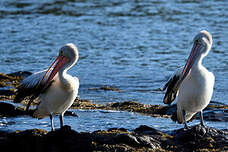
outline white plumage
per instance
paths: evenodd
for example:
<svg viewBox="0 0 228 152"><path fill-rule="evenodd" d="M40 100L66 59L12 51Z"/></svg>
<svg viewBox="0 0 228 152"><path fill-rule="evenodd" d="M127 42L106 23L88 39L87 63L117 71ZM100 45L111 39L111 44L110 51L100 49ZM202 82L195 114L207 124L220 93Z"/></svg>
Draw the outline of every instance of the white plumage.
<svg viewBox="0 0 228 152"><path fill-rule="evenodd" d="M29 106L34 99L39 96L40 98L40 103L34 113L34 116L38 118L42 118L50 116L51 122L51 127L53 131L54 129L53 119L52 116L58 114L60 115L60 122L61 128L63 125L63 116L65 112L73 103L77 96L78 92L79 85L79 81L77 77L72 77L71 75L67 74L67 70L71 68L77 61L79 57L77 48L74 44L70 43L62 47L59 52L59 55L49 69L35 73L22 81L19 87L14 101L18 102L22 100L27 96L31 97L27 107L28 110ZM54 69L51 67L55 65Z"/></svg>
<svg viewBox="0 0 228 152"><path fill-rule="evenodd" d="M192 69L186 77L181 84L179 91L177 103L177 115L179 122L183 123L184 121L183 115L182 113L184 109L186 112L186 121L188 121L198 112L202 112L202 111L209 103L213 94L214 80L215 79L213 73L209 72L206 68L201 65L200 67L196 67L193 65Z"/></svg>
<svg viewBox="0 0 228 152"><path fill-rule="evenodd" d="M164 103L169 104L175 100L176 96L178 97L177 102L177 114L175 119L180 123L185 123L185 127L188 128L187 124L186 122L190 120L198 111L200 114L201 125L204 125L202 111L209 103L211 99L213 93L214 81L215 79L213 73L209 72L202 64L203 58L207 55L211 48L212 44L212 36L206 31L204 30L195 36L194 40L194 44L190 55L185 66L177 71L172 78L171 77L163 89L167 89L166 94L163 101Z"/></svg>
<svg viewBox="0 0 228 152"><path fill-rule="evenodd" d="M40 95L40 103L37 108L37 109L34 114L34 116L38 118L42 118L50 116L50 114L53 115L60 114L60 115L65 113L65 112L73 103L77 96L78 92L79 84L79 80L75 77L73 77L69 75L67 79L70 84L72 84L70 87L62 85L58 75L57 74L53 80L55 80L47 90L46 92Z"/></svg>

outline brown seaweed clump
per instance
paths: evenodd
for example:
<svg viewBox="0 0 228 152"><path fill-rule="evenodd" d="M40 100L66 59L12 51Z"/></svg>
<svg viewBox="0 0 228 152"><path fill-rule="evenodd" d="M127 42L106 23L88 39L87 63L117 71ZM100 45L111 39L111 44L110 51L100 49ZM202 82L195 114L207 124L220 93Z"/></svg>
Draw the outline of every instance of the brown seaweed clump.
<svg viewBox="0 0 228 152"><path fill-rule="evenodd" d="M16 91L15 89L19 86L19 84L21 81L22 80L27 76L31 75L31 73L30 72L26 72L20 71L18 72L17 72L9 74L0 73L0 100L12 100L14 99L14 95ZM2 88L4 89L1 89Z"/></svg>

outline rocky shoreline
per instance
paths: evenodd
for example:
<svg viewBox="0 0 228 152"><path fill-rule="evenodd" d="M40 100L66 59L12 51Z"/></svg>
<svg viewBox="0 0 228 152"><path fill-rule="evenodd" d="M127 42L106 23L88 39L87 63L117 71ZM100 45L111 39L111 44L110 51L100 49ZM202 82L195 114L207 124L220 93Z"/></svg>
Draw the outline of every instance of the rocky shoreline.
<svg viewBox="0 0 228 152"><path fill-rule="evenodd" d="M10 133L0 131L0 145L1 149L7 149L7 151L19 151L28 152L32 151L43 152L52 152L65 151L69 152L82 151L116 151L120 152L131 151L141 151L139 152L148 151L174 151L178 152L187 151L228 151L228 131L224 131L213 128L205 128L197 125L192 127L188 130L181 129L173 131L173 134L166 134L155 129L147 126L141 126L130 132L123 128L114 128L107 130L101 130L95 131L91 133L87 132L79 132L72 130L70 126L65 126L62 128L55 131L48 132L44 130L38 129L34 129L22 131L18 131Z"/></svg>
<svg viewBox="0 0 228 152"><path fill-rule="evenodd" d="M87 132L82 132L80 133L72 129L68 126L64 126L64 127L55 131L48 132L40 129L36 129L12 132L0 131L0 148L5 148L9 151L70 151L228 151L228 130L218 130L214 128L207 128L197 125L188 130L182 129L174 130L168 134L147 126L141 126L130 132L123 128L114 128L107 130L99 130L91 133ZM170 118L176 110L176 106L147 105L132 101L128 101L103 104L96 104L86 100L76 99L72 107L74 109L94 109L113 110L135 112L145 115L156 117ZM12 101L15 94L15 89L23 78L31 74L28 72L17 72L10 74L0 74L0 117L13 117L21 115L33 115L33 109L28 112L25 111L25 107L28 101L24 99L23 104L19 106L7 101ZM205 120L212 121L228 121L228 105L216 102L211 102L209 106L204 111ZM89 90L116 91L121 92L122 90L108 86L97 88L90 88ZM78 116L74 113L68 111L65 115ZM39 101L38 99L34 103L35 106Z"/></svg>

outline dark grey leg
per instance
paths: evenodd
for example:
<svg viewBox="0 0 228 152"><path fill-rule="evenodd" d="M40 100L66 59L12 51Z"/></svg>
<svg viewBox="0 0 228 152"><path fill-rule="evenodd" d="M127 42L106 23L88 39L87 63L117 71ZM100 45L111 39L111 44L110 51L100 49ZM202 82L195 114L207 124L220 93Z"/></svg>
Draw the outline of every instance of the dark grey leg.
<svg viewBox="0 0 228 152"><path fill-rule="evenodd" d="M64 123L63 119L63 115L65 114L60 114L59 118L60 120L60 127L62 128Z"/></svg>
<svg viewBox="0 0 228 152"><path fill-rule="evenodd" d="M186 121L186 114L185 110L182 110L182 112L184 120L185 129L189 129L189 128Z"/></svg>
<svg viewBox="0 0 228 152"><path fill-rule="evenodd" d="M51 131L52 131L56 130L54 128L54 124L52 114L50 114L51 127Z"/></svg>
<svg viewBox="0 0 228 152"><path fill-rule="evenodd" d="M201 126L205 127L203 117L203 112L201 111L199 112L200 116L200 122Z"/></svg>
<svg viewBox="0 0 228 152"><path fill-rule="evenodd" d="M32 96L29 101L26 107L26 112L30 111L29 110L29 108L31 104L33 101L34 100L36 99L36 96Z"/></svg>

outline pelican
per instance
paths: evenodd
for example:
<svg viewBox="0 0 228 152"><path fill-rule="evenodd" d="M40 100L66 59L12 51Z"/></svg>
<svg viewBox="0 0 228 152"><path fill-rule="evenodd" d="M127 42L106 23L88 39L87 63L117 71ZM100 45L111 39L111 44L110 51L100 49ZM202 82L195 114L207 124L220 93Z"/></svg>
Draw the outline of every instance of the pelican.
<svg viewBox="0 0 228 152"><path fill-rule="evenodd" d="M74 44L70 43L64 46L60 49L59 54L49 69L35 73L28 77L23 80L19 86L14 101L18 102L22 101L25 97L29 96L30 100L26 108L26 112L27 111L32 101L39 96L40 100L40 104L37 107L33 115L37 118L40 119L50 116L51 126L51 130L54 131L53 115L59 114L60 123L60 127L64 126L63 125L63 117L65 112L73 103L77 96L78 92L79 85L79 81L77 77L73 77L67 73L68 69L75 65L79 57L78 50Z"/></svg>
<svg viewBox="0 0 228 152"><path fill-rule="evenodd" d="M174 101L177 95L177 107L176 118L179 123L184 123L186 129L188 129L187 121L190 121L195 114L199 112L200 114L200 122L201 126L204 126L203 115L203 110L209 103L211 99L213 92L214 82L215 78L212 72L210 72L202 65L202 61L209 52L211 48L212 44L212 37L210 33L202 29L195 37L193 41L194 41L193 47L185 65L185 66L177 70L177 71L169 80L164 87L164 91L166 88L166 93L163 102L166 104L170 104Z"/></svg>

